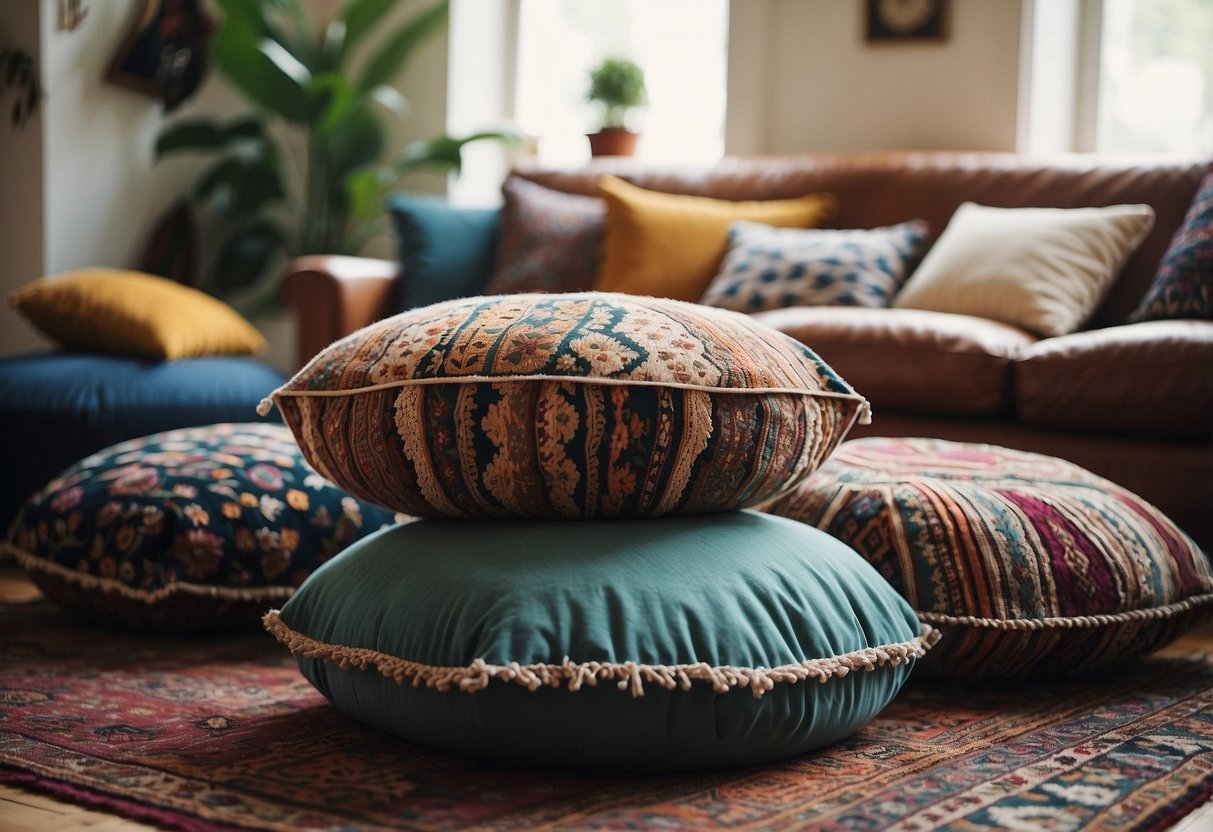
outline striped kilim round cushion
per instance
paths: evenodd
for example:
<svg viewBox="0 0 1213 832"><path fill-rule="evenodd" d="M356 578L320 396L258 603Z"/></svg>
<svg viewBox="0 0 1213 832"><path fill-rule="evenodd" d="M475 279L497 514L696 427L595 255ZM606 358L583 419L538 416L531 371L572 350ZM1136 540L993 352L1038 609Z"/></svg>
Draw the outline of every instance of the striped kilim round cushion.
<svg viewBox="0 0 1213 832"><path fill-rule="evenodd" d="M766 510L814 524L858 550L944 636L919 669L924 675L961 680L1067 675L1106 668L1126 658L1156 649L1213 614L1213 568L1207 555L1155 507L1117 485L1060 459L993 446L927 439L867 438L847 442L795 492L767 506Z"/></svg>

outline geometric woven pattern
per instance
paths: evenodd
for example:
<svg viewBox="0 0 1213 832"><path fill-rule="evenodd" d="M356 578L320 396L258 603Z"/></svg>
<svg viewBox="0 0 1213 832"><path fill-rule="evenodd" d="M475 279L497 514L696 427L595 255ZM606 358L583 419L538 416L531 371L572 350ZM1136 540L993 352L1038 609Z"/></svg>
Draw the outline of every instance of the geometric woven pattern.
<svg viewBox="0 0 1213 832"><path fill-rule="evenodd" d="M743 315L671 300L591 292L477 297L437 304L381 321L326 348L273 397L311 464L348 492L410 514L447 517L602 518L717 511L751 505L778 494L815 470L855 422L866 417L866 402L804 345Z"/></svg>
<svg viewBox="0 0 1213 832"><path fill-rule="evenodd" d="M1129 320L1133 322L1160 319L1183 318L1213 319L1213 173L1203 179L1187 212L1183 224L1175 233L1159 267L1154 282Z"/></svg>
<svg viewBox="0 0 1213 832"><path fill-rule="evenodd" d="M746 313L797 305L834 305L887 307L907 276L908 268L928 233L928 225L920 219L889 227L866 230L788 229L747 222L734 223L730 231L730 248L701 302Z"/></svg>
<svg viewBox="0 0 1213 832"><path fill-rule="evenodd" d="M1109 667L1128 657L1157 648L1213 613L1213 565L1194 542L1156 509L1129 492L1070 463L1055 458L991 446L922 439L867 438L846 443L798 491L766 506L766 510L813 524L857 549L910 602L924 621L939 628L944 637L920 667L923 674L960 679L1063 675Z"/></svg>

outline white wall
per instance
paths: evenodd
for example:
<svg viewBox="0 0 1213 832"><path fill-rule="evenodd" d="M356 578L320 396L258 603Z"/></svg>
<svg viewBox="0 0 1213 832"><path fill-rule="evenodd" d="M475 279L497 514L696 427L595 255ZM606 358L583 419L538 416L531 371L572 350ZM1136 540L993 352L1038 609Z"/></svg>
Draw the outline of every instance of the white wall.
<svg viewBox="0 0 1213 832"><path fill-rule="evenodd" d="M949 34L945 41L871 45L864 41L864 4L856 0L733 0L731 17L729 107L726 147L728 153L777 153L815 150L934 149L1014 150L1016 144L1022 0L954 0L950 4Z"/></svg>

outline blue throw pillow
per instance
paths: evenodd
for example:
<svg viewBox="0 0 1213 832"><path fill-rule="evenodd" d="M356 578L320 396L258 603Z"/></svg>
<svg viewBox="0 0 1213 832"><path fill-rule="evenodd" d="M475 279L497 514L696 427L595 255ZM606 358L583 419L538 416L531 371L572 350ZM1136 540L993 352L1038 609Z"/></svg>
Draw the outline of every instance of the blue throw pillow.
<svg viewBox="0 0 1213 832"><path fill-rule="evenodd" d="M928 225L919 219L888 227L850 230L779 228L751 222L736 222L730 229L728 252L701 303L749 313L790 306L829 305L887 307L901 286L928 233Z"/></svg>
<svg viewBox="0 0 1213 832"><path fill-rule="evenodd" d="M403 270L400 309L409 309L450 299L480 294L492 275L500 209L455 208L440 196L398 195L389 196L387 203L396 231Z"/></svg>

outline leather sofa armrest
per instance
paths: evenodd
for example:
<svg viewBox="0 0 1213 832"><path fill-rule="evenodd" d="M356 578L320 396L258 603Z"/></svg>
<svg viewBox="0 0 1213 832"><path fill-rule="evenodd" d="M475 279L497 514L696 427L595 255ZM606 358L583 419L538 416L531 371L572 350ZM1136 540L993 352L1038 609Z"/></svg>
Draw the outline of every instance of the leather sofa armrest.
<svg viewBox="0 0 1213 832"><path fill-rule="evenodd" d="M302 364L334 341L391 314L400 274L398 262L362 257L327 255L308 255L289 262L281 293L283 304L296 315L298 324L297 357Z"/></svg>

